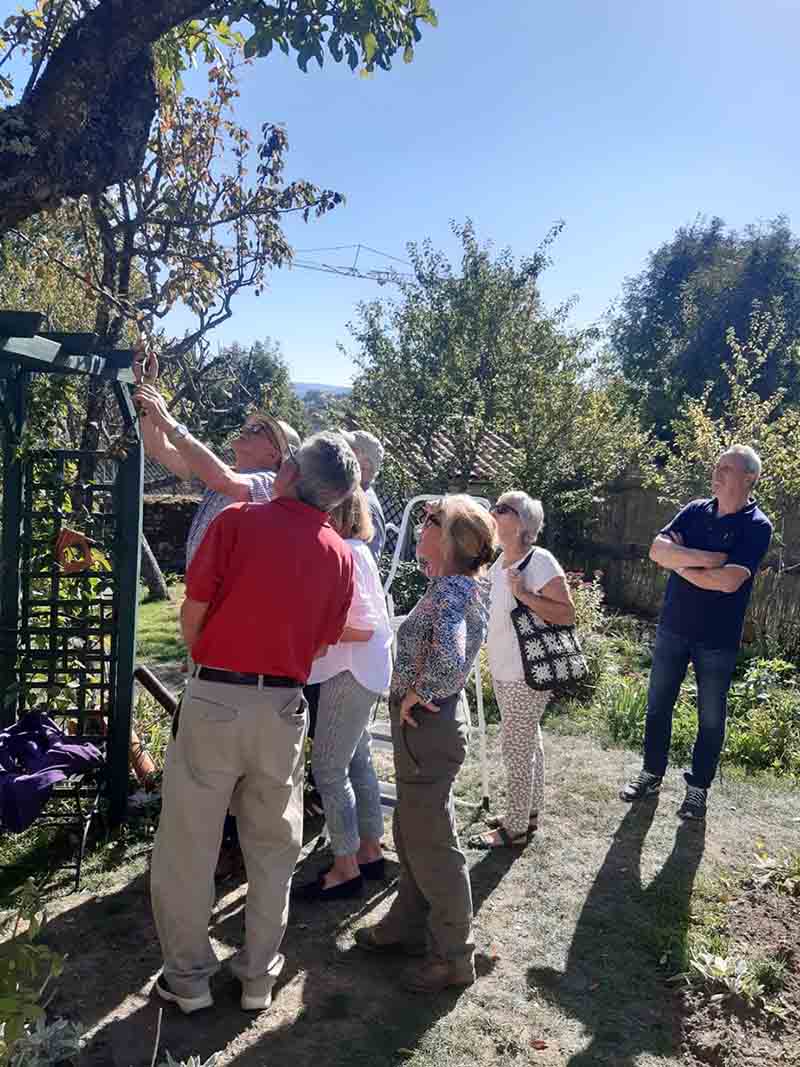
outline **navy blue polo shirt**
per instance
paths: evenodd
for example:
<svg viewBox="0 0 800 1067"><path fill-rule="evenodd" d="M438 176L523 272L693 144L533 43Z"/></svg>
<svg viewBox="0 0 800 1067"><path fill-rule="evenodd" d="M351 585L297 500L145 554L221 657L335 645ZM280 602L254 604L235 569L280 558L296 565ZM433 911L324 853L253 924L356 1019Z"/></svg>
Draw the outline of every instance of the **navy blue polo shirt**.
<svg viewBox="0 0 800 1067"><path fill-rule="evenodd" d="M714 498L696 500L686 505L661 532L664 536L674 532L681 535L684 547L726 553L728 563L746 567L751 575L734 593L700 589L673 571L669 575L660 622L668 630L710 648L738 648L741 640L744 618L751 594L754 576L768 549L772 534L772 523L753 501L735 513L721 516L717 515L718 501Z"/></svg>

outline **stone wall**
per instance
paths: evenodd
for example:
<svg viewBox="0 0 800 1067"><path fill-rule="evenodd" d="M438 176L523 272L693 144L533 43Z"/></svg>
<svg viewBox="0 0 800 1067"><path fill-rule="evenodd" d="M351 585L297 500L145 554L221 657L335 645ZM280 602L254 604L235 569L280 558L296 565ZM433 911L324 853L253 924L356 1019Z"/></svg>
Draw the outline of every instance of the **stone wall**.
<svg viewBox="0 0 800 1067"><path fill-rule="evenodd" d="M199 503L199 497L191 496L161 495L145 495L143 502L143 530L157 560L163 571L183 573L185 566L185 545L190 524Z"/></svg>

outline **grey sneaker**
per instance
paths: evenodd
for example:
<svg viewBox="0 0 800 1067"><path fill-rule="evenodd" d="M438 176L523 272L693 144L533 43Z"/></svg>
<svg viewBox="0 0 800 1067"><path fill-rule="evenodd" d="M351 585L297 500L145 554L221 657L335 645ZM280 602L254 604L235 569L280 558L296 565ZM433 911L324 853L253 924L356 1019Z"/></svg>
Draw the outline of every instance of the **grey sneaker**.
<svg viewBox="0 0 800 1067"><path fill-rule="evenodd" d="M690 785L687 784L686 795L682 805L677 812L678 817L688 820L702 821L706 818L707 804L707 790L703 788Z"/></svg>
<svg viewBox="0 0 800 1067"><path fill-rule="evenodd" d="M628 802L633 802L658 793L662 783L662 777L643 770L624 786L619 795L622 800Z"/></svg>

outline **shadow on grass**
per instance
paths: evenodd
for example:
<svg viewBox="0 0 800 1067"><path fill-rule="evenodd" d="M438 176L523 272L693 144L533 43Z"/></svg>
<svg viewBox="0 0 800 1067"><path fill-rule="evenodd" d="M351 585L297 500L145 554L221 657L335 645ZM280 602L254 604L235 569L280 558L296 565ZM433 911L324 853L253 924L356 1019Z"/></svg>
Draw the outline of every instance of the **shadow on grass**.
<svg viewBox="0 0 800 1067"><path fill-rule="evenodd" d="M202 1062L213 1053L227 1048L226 1063L244 1067L262 1067L266 1063L319 1063L329 1067L370 1067L397 1062L418 1044L439 1019L455 1010L460 990L433 996L419 996L401 991L397 980L407 960L376 957L354 947L351 933L394 893L394 884L369 884L369 896L349 901L293 904L284 945L286 965L278 982L273 1011L261 1015L243 1014L238 1005L239 987L224 967L212 981L215 1010L187 1017L171 1006L164 1006L159 1061L166 1048L178 1059L198 1054ZM87 1027L97 1027L83 1055L87 1067L143 1067L150 1063L160 1005L140 992L161 963L144 881L139 879L113 896L87 903L56 922L50 939L72 955L63 980L72 987L70 1001L82 982L86 987L85 1000L68 1014L78 1014ZM472 870L475 913L504 877L517 854L504 850L485 855ZM212 919L212 937L233 948L241 942L244 897L228 900ZM477 958L478 972L484 975L495 965L485 957ZM397 873L397 865L389 864L390 876Z"/></svg>
<svg viewBox="0 0 800 1067"><path fill-rule="evenodd" d="M610 848L585 901L574 932L564 972L533 967L528 970L528 985L556 1005L561 1012L580 1021L590 1037L589 1045L566 1061L569 1067L587 1067L592 1064L632 1067L644 1051L667 1057L676 1054L675 998L658 961L665 954L683 956L689 923L692 888L704 848L704 825L680 823L671 853L655 878L647 887L642 886L640 865L643 845L657 808L657 798L632 806L619 825Z"/></svg>

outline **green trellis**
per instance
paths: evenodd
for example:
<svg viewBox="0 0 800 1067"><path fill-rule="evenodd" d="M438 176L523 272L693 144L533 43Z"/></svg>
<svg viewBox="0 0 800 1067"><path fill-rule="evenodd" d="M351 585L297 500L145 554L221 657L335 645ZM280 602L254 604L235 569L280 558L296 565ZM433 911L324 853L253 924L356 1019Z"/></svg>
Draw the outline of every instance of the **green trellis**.
<svg viewBox="0 0 800 1067"><path fill-rule="evenodd" d="M126 811L142 515L142 447L130 391L133 352L129 350L98 351L94 335L40 334L42 314L0 311L0 389L3 448L2 552L0 580L0 726L12 724L22 713L37 708L47 712L67 734L99 744L105 754L104 788L112 824L120 821ZM104 382L116 401L123 432L112 448L100 452L28 447L25 434L28 394L34 374L76 375ZM74 530L87 539L93 557L87 566L74 572L57 559L57 540L64 530Z"/></svg>

